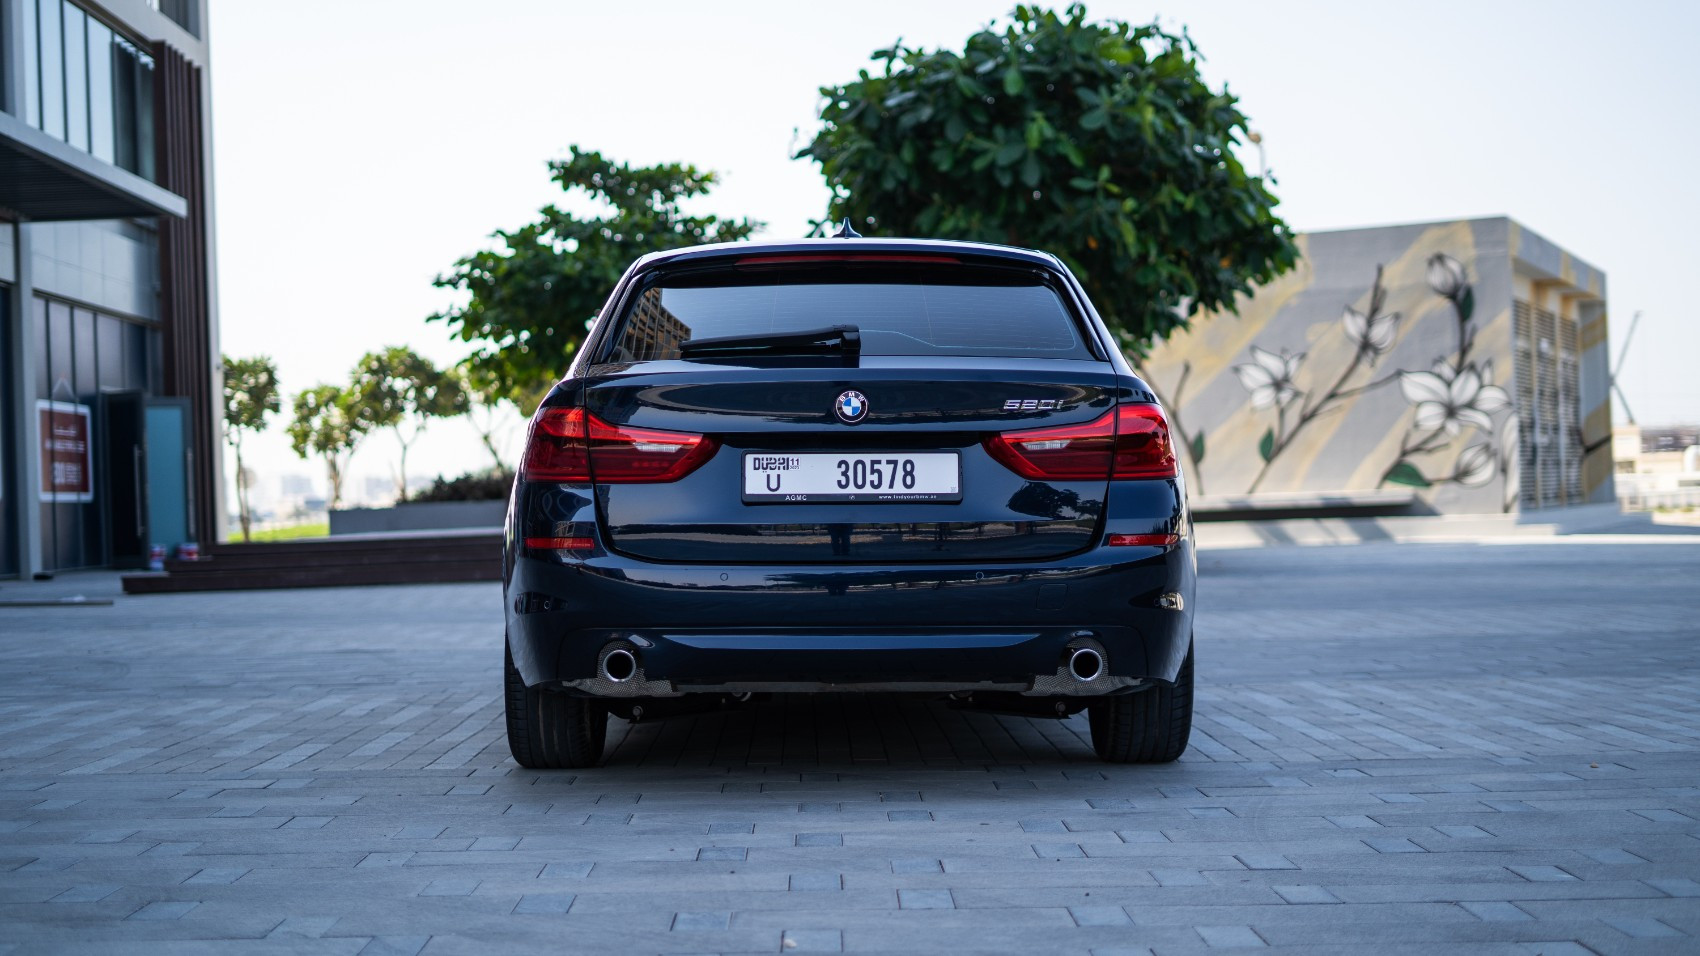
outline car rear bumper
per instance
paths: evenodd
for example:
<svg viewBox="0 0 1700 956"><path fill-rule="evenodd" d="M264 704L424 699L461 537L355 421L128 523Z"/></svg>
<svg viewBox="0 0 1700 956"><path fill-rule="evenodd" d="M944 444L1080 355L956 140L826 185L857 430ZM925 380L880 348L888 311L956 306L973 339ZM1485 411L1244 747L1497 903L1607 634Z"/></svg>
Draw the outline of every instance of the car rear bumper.
<svg viewBox="0 0 1700 956"><path fill-rule="evenodd" d="M864 565L768 567L658 565L603 553L577 564L521 555L513 559L505 591L508 636L516 666L527 684L605 697L671 696L694 692L874 690L958 691L999 690L1040 696L1112 694L1175 678L1190 641L1195 568L1190 538L1171 548L1100 548L1040 567L1031 564L885 567ZM1067 668L1069 654L1084 646L1103 655L1103 675L1081 682ZM616 648L632 654L637 672L625 681L610 680L602 664Z"/></svg>

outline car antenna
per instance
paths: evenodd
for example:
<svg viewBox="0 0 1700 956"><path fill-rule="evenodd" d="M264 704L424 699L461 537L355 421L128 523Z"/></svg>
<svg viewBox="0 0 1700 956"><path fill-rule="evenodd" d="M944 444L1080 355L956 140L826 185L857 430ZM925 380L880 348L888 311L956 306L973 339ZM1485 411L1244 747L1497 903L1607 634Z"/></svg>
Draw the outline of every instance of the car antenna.
<svg viewBox="0 0 1700 956"><path fill-rule="evenodd" d="M855 231L851 224L851 220L847 215L843 220L838 231L833 234L832 238L862 238L861 234Z"/></svg>

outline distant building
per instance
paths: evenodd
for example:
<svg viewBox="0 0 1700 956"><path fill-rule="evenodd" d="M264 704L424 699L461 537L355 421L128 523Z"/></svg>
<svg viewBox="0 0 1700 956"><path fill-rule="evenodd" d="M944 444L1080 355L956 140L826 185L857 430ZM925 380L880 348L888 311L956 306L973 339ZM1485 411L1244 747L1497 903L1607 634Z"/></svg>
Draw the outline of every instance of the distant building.
<svg viewBox="0 0 1700 956"><path fill-rule="evenodd" d="M1607 357L1606 278L1601 271L1507 217L1310 233L1297 237L1303 256L1296 269L1236 302L1234 313L1200 316L1189 329L1154 348L1142 370L1170 410L1195 496L1252 499L1274 493L1346 492L1370 500L1409 497L1415 511L1450 513L1518 512L1614 501Z"/></svg>
<svg viewBox="0 0 1700 956"><path fill-rule="evenodd" d="M1613 427L1613 444L1615 449L1617 494L1626 507L1641 509L1700 507L1700 427L1641 428L1633 423Z"/></svg>
<svg viewBox="0 0 1700 956"><path fill-rule="evenodd" d="M218 533L221 502L217 345L205 0L0 0L0 576L143 562L149 546L211 541Z"/></svg>

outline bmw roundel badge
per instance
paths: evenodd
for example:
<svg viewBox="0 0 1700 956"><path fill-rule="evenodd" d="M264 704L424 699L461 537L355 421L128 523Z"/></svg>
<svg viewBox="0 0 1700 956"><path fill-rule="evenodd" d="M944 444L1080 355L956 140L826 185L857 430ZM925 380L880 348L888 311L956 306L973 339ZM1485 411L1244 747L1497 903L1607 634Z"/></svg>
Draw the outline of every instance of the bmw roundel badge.
<svg viewBox="0 0 1700 956"><path fill-rule="evenodd" d="M834 402L834 411L841 420L848 424L856 424L865 418L868 410L867 400L863 394L854 390L848 390L841 393Z"/></svg>

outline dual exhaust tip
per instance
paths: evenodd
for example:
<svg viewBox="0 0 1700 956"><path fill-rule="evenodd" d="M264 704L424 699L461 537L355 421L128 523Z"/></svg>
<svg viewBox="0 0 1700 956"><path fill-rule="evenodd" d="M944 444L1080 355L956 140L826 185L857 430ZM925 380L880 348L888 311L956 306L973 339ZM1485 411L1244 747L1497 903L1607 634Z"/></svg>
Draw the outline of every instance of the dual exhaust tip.
<svg viewBox="0 0 1700 956"><path fill-rule="evenodd" d="M1084 683L1094 681L1105 673L1105 661L1101 652L1091 647L1078 647L1070 653L1067 662L1068 671L1076 680ZM632 652L624 648L616 648L603 655L600 664L600 676L611 682L623 683L634 678L638 671L638 661Z"/></svg>

